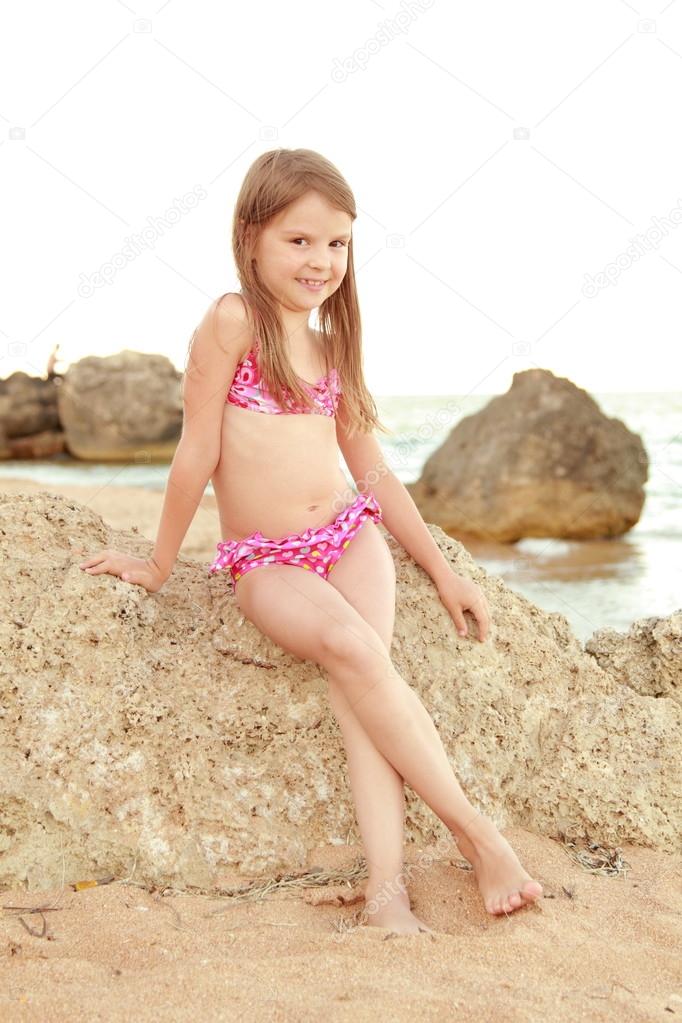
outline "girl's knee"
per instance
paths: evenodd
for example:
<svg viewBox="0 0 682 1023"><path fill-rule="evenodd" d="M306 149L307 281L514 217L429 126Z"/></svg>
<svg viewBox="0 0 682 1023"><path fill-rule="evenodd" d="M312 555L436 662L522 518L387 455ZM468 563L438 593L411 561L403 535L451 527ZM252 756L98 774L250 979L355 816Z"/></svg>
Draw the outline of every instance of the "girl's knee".
<svg viewBox="0 0 682 1023"><path fill-rule="evenodd" d="M388 654L385 645L373 629L369 626L332 622L324 628L320 638L321 660L325 667L336 667L345 666L362 673L376 669L378 663L383 664L388 661Z"/></svg>

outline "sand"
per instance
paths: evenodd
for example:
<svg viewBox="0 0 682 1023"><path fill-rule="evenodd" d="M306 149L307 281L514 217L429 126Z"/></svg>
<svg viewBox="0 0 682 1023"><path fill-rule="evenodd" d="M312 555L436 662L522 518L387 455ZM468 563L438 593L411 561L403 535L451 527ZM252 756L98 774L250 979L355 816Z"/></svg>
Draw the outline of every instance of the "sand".
<svg viewBox="0 0 682 1023"><path fill-rule="evenodd" d="M546 894L538 904L498 918L486 913L472 874L457 851L413 872L409 891L413 909L435 933L397 936L385 929L352 925L362 907L362 881L314 889L295 884L287 891L244 900L149 890L135 883L134 876L77 892L68 886L41 892L4 891L0 894L3 954L0 967L0 1017L6 1021L179 1020L396 1020L649 1020L682 1018L682 860L640 848L626 847L615 857L621 868L613 876L589 872L563 844L511 827L504 832L533 876L542 882ZM319 848L306 866L351 872L361 854L359 846ZM41 915L24 913L22 919L43 937L30 935L19 920L21 913L6 906L55 907ZM405 861L417 864L419 850L408 850ZM313 904L319 894L329 901Z"/></svg>
<svg viewBox="0 0 682 1023"><path fill-rule="evenodd" d="M455 847L426 866L418 848L406 849L406 863L416 864L409 887L413 910L436 933L399 937L384 929L360 925L363 883L355 869L363 851L357 846L325 846L314 851L303 874L279 891L274 879L266 895L252 891L240 897L181 893L143 887L132 875L75 891L72 884L89 879L64 877L61 886L46 891L1 890L0 1019L9 1021L176 1020L230 1021L371 1020L659 1020L682 1018L682 858L632 846L606 850L573 847L511 826L503 831L529 872L544 885L545 895L536 905L499 918L486 913L471 871ZM124 488L47 487L3 479L2 490L32 492L47 488L88 504L117 529L137 524L141 533L153 539L163 495ZM182 550L190 557L207 558L217 538L218 526L214 500L207 497ZM311 888L315 868L340 875L336 883ZM42 914L10 907L43 907Z"/></svg>

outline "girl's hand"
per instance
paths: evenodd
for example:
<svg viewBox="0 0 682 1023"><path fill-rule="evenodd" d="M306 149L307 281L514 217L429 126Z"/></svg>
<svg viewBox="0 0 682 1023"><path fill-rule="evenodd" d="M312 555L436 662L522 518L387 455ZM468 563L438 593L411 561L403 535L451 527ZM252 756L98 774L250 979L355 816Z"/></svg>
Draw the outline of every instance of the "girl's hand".
<svg viewBox="0 0 682 1023"><path fill-rule="evenodd" d="M144 559L130 556L113 549L108 549L88 557L78 565L90 575L108 574L119 577L124 581L141 586L149 592L157 592L169 577L162 574L160 570L152 558Z"/></svg>
<svg viewBox="0 0 682 1023"><path fill-rule="evenodd" d="M440 598L452 617L460 636L467 636L467 627L463 612L469 609L474 615L478 624L479 640L484 643L487 635L490 620L488 604L485 596L480 588L471 580L451 572L439 581L437 587Z"/></svg>

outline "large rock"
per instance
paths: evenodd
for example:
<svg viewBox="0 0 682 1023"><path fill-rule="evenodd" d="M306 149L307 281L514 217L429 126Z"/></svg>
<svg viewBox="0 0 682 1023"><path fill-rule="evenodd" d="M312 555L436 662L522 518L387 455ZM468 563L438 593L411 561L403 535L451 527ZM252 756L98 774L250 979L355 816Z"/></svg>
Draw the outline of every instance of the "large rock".
<svg viewBox="0 0 682 1023"><path fill-rule="evenodd" d="M24 460L35 459L46 459L65 452L65 436L63 432L49 430L24 437L16 437L8 439L0 447L5 449L7 458Z"/></svg>
<svg viewBox="0 0 682 1023"><path fill-rule="evenodd" d="M181 386L182 376L165 356L125 350L107 357L89 356L70 366L58 390L59 415L66 434L66 444L71 454L77 458L99 461L165 461L172 458L182 430L182 405Z"/></svg>
<svg viewBox="0 0 682 1023"><path fill-rule="evenodd" d="M491 400L484 409L461 420L424 464L419 480L407 487L424 518L453 535L465 535L512 543L524 537L550 537L572 539L602 538L621 535L637 523L643 506L648 460L642 441L619 420L607 417L587 392L541 368L514 374L510 391Z"/></svg>
<svg viewBox="0 0 682 1023"><path fill-rule="evenodd" d="M57 402L57 386L55 381L30 376L21 370L0 381L0 459L29 458L44 458L63 450L64 444L59 425Z"/></svg>
<svg viewBox="0 0 682 1023"><path fill-rule="evenodd" d="M0 641L3 651L0 732L0 881L39 887L105 874L182 887L210 888L217 880L299 867L320 843L343 843L355 821L340 731L329 707L325 677L317 665L288 655L241 616L223 576L207 577L207 565L181 557L168 583L155 595L110 576L89 576L77 567L83 553L109 545L143 556L153 545L134 532L114 532L88 507L43 491L35 495L0 495ZM391 657L433 716L456 773L470 799L502 827L512 823L549 836L578 828L604 844L636 843L678 853L682 848L682 709L674 699L635 691L625 670L621 679L602 669L574 638L563 615L543 612L478 567L460 544L432 525L429 529L457 573L473 577L485 592L492 611L492 628L486 643L460 638L428 575L386 534L397 568L397 618ZM424 843L448 837L443 823L407 787L407 838Z"/></svg>
<svg viewBox="0 0 682 1023"><path fill-rule="evenodd" d="M682 705L682 610L666 618L650 617L634 622L625 636L611 629L598 630L585 644L586 651L594 656L601 667L642 695L654 697L667 697Z"/></svg>

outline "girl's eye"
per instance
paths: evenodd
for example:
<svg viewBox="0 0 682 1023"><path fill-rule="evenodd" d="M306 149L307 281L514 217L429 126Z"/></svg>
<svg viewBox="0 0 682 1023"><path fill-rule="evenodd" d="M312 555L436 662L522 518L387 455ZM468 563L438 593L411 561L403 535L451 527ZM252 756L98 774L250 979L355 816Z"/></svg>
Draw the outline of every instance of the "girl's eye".
<svg viewBox="0 0 682 1023"><path fill-rule="evenodd" d="M346 247L346 243L340 240L337 240L338 244L342 247ZM296 238L298 239L293 239L292 242L294 244L299 241L303 241L306 239L300 238Z"/></svg>

